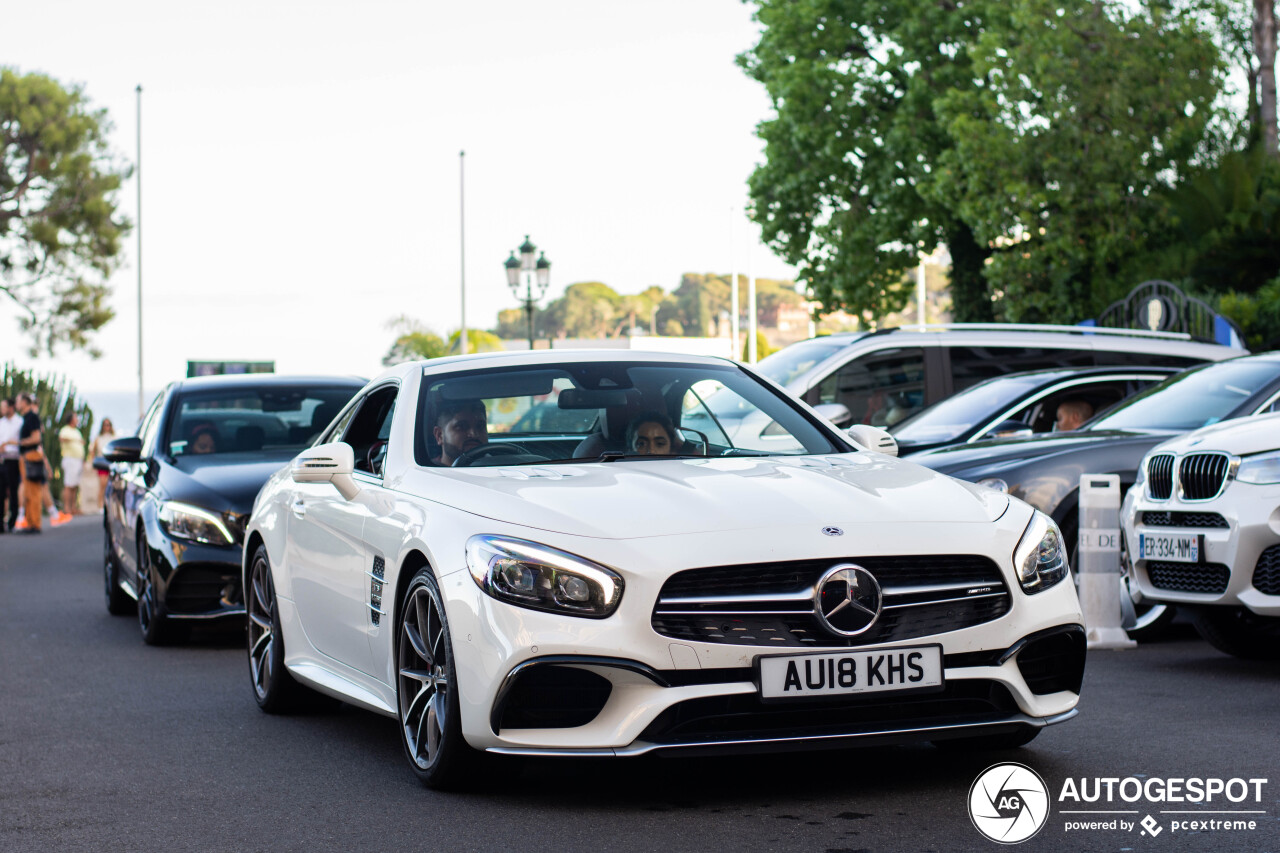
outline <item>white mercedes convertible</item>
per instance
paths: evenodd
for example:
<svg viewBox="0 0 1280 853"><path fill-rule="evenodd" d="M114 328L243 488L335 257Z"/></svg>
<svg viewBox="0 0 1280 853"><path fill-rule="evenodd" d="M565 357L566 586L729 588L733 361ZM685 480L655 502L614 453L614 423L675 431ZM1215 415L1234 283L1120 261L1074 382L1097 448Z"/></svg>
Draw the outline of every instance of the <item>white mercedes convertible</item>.
<svg viewBox="0 0 1280 853"><path fill-rule="evenodd" d="M252 688L262 710L281 713L321 693L396 719L410 765L424 783L444 788L473 777L490 755L627 756L662 750L800 749L918 741L997 748L1022 745L1046 726L1073 717L1083 675L1086 639L1060 533L1049 518L1017 499L893 458L893 439L871 426L847 435L771 382L728 360L634 352L548 352L465 356L397 366L366 386L310 448L263 486L246 531L244 567ZM773 422L750 446L733 443L704 401L732 395Z"/></svg>

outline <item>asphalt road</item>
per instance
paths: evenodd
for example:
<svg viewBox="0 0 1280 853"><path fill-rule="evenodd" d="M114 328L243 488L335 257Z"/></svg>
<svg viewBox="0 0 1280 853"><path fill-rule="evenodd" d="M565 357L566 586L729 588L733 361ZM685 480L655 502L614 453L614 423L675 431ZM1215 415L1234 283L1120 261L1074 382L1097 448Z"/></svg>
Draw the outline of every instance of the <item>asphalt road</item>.
<svg viewBox="0 0 1280 853"><path fill-rule="evenodd" d="M144 647L133 619L108 616L102 599L100 519L83 518L41 536L0 536L0 851L510 850L533 851L990 851L1002 848L978 834L967 812L968 793L980 771L999 761L1020 761L1042 775L1054 800L1068 778L1267 778L1261 803L1214 802L1213 809L1258 809L1256 830L1183 832L1163 827L1155 838L1116 828L1068 832L1062 803L1056 803L1043 829L1020 850L1280 850L1280 664L1244 662L1219 654L1188 631L1129 652L1091 652L1079 718L1046 731L1027 748L999 753L959 754L924 746L756 757L507 763L486 792L445 795L420 787L405 765L393 722L346 706L292 718L264 716L253 703L239 630L202 631L181 647ZM1125 820L1221 817L1161 815L1161 809L1203 810L1206 806L1141 803L1110 806L1134 811Z"/></svg>

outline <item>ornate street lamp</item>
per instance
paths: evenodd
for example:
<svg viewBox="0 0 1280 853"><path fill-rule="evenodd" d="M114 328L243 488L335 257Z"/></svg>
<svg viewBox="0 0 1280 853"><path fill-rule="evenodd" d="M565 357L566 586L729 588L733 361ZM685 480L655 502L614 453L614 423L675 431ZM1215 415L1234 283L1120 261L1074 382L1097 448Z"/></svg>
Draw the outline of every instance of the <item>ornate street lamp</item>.
<svg viewBox="0 0 1280 853"><path fill-rule="evenodd" d="M544 295L549 285L551 263L545 257L545 253L539 253L527 234L524 243L511 253L504 263L508 283L514 295L523 305L526 313L529 345L530 350L534 350L534 313L537 303ZM521 273L524 273L524 295L521 294ZM535 284L537 289L535 296Z"/></svg>

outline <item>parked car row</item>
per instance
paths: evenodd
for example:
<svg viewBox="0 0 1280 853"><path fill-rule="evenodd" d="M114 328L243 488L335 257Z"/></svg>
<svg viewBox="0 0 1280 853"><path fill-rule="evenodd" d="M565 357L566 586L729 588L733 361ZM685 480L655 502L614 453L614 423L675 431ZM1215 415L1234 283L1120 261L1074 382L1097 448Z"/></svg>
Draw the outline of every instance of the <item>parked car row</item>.
<svg viewBox="0 0 1280 853"><path fill-rule="evenodd" d="M1167 408L1202 419L1234 417L1274 405L1280 362L1244 358L1169 375L1183 365L1216 361L1232 351L1170 336L969 328L880 334L808 342L752 369L719 359L653 353L576 351L470 355L397 366L375 379L252 377L187 380L165 389L132 437L113 442L104 529L106 603L111 613L137 612L144 640L158 644L195 619L245 619L251 692L264 712L285 714L323 694L395 719L409 766L424 784L449 788L477 775L496 755L621 756L684 750L734 751L922 741L982 748L1015 747L1074 715L1083 677L1085 635L1069 569L1075 519L1060 511L1071 499L1015 474L1078 443L1149 448L1169 435L1153 414ZM962 444L912 457L983 484L969 484L895 457L898 444L881 426L902 423L932 441ZM987 439L1044 431L1066 402L1107 410L1077 434ZM1000 377L908 422L888 408L916 409L997 373Z"/></svg>

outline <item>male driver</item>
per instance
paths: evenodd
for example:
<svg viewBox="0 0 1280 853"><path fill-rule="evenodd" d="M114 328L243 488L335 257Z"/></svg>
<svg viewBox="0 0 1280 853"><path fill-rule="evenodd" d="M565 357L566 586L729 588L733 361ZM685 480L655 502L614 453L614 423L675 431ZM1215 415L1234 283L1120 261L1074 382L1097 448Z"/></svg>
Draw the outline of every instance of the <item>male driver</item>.
<svg viewBox="0 0 1280 853"><path fill-rule="evenodd" d="M1072 399L1063 402L1058 406L1054 431L1059 432L1072 431L1077 429L1093 415L1093 407L1086 401L1079 399Z"/></svg>
<svg viewBox="0 0 1280 853"><path fill-rule="evenodd" d="M440 456L432 460L435 465L450 466L464 453L488 443L487 411L482 400L476 399L462 400L443 400L436 408L436 424L433 428L433 437L442 450Z"/></svg>

